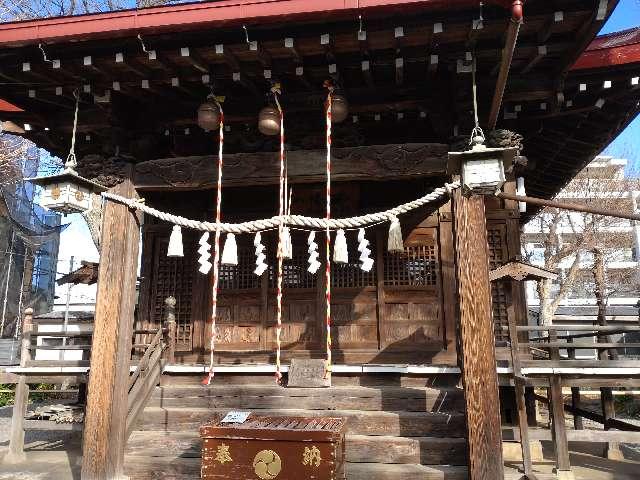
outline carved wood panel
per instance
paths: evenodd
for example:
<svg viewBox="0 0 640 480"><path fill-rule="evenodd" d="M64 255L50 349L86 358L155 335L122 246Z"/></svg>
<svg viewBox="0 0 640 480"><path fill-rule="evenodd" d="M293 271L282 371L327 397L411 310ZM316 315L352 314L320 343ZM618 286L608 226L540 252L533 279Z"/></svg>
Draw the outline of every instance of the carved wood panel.
<svg viewBox="0 0 640 480"><path fill-rule="evenodd" d="M436 228L419 227L413 230L405 242L405 250L400 253L384 252L384 304L382 305L381 340L383 348L396 351L441 350L444 344L444 326L439 295L440 279L439 258Z"/></svg>

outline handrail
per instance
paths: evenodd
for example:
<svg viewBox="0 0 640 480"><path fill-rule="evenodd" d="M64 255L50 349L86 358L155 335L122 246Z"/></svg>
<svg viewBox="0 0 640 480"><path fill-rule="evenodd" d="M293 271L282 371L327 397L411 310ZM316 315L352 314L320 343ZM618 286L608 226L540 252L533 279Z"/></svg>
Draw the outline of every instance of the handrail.
<svg viewBox="0 0 640 480"><path fill-rule="evenodd" d="M166 364L174 361L176 332L175 311L175 299L168 297L165 301L166 306L165 313L165 325L157 330L138 330L134 333L155 334L139 361L135 370L129 379L128 390L128 404L126 422L126 434L128 438L139 415L144 409L153 390L158 383L163 372ZM134 345L134 348L142 346Z"/></svg>

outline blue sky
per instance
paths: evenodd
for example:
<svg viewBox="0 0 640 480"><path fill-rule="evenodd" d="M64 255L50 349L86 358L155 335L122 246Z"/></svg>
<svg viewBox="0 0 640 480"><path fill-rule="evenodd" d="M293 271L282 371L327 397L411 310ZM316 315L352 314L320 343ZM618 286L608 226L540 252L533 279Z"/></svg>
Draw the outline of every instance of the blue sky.
<svg viewBox="0 0 640 480"><path fill-rule="evenodd" d="M637 173L640 169L640 115L605 149L605 153L611 155L630 159L631 168ZM624 30L640 26L640 0L620 0L618 6L600 32L602 34Z"/></svg>

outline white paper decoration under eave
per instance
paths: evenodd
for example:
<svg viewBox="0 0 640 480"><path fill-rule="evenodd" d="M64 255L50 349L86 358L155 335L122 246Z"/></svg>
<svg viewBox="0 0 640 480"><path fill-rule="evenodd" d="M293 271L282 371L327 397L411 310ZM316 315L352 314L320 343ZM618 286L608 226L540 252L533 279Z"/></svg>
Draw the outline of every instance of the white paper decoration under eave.
<svg viewBox="0 0 640 480"><path fill-rule="evenodd" d="M264 253L266 248L262 243L261 234L259 231L254 238L254 243L256 259L256 267L253 273L260 277L265 271L268 267L265 261L266 259L266 254Z"/></svg>
<svg viewBox="0 0 640 480"><path fill-rule="evenodd" d="M198 251L199 255L198 262L200 266L199 272L205 275L208 274L213 264L210 261L211 256L210 251L210 246L208 242L209 238L209 232L205 232L201 237L199 241L199 247Z"/></svg>
<svg viewBox="0 0 640 480"><path fill-rule="evenodd" d="M316 231L312 231L309 235L307 242L308 246L308 252L309 256L308 261L309 264L307 270L309 273L313 274L317 273L318 269L320 268L321 264L318 260L319 257L318 246L317 242L315 240Z"/></svg>

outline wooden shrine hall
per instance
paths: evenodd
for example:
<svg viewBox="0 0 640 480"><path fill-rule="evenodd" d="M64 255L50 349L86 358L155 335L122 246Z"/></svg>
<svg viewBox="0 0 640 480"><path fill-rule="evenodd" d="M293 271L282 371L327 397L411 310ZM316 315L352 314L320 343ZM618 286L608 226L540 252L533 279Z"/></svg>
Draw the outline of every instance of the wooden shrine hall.
<svg viewBox="0 0 640 480"><path fill-rule="evenodd" d="M550 199L640 112L638 32L625 32L593 40L618 1L422 0L223 0L0 24L0 98L1 125L65 160L73 140L77 174L136 204L94 198L87 222L101 232L96 311L92 332L60 334L75 341L46 348L37 316L25 315L21 365L11 371L19 377L11 449L14 461L21 459L28 383L39 375L88 383L84 424L82 479L200 478L199 426L216 414L236 409L288 416L332 415L347 418L346 479L503 479L502 439L522 441L526 478L537 478L530 468L529 437L554 439L558 479L572 479L565 426L555 421L551 433L536 426L533 387L549 387L547 400L556 419L564 410L561 386L582 381L580 370L594 365L566 359L548 327L550 354L540 359L531 352L523 284L512 276L489 273L520 258L520 228L537 210L493 193L460 187L472 131L480 125L486 147L503 160L503 193ZM332 220L383 213L435 191L434 198L400 215L401 248L391 249L389 219L368 224L365 233L373 268L363 270L358 228L344 228L346 259L326 262L324 228L317 228L318 270L309 272L310 228L290 226L291 256L283 260L278 252L282 225L262 229L259 243L253 233L235 233L237 260L201 274L202 262L214 262L214 248L203 251L202 231L182 225L182 256L170 256L176 226L150 211L210 224L237 224L284 215L323 219L327 213L328 169ZM330 388L285 387L291 361L325 359L330 351ZM640 364L610 360L593 385L628 386L637 381ZM204 130L197 114L207 102L224 110L224 123ZM72 349L75 344L83 354L73 360L39 360L33 353L45 348ZM266 135L259 124L266 106L275 113L287 133ZM602 423L629 439L638 436L603 413ZM520 265L523 281L549 274ZM263 246L265 268L256 275L256 244ZM209 386L200 385L211 364L216 372ZM274 384L275 371L284 373L283 386ZM593 337L610 331L594 327ZM334 230L330 250L337 250Z"/></svg>

